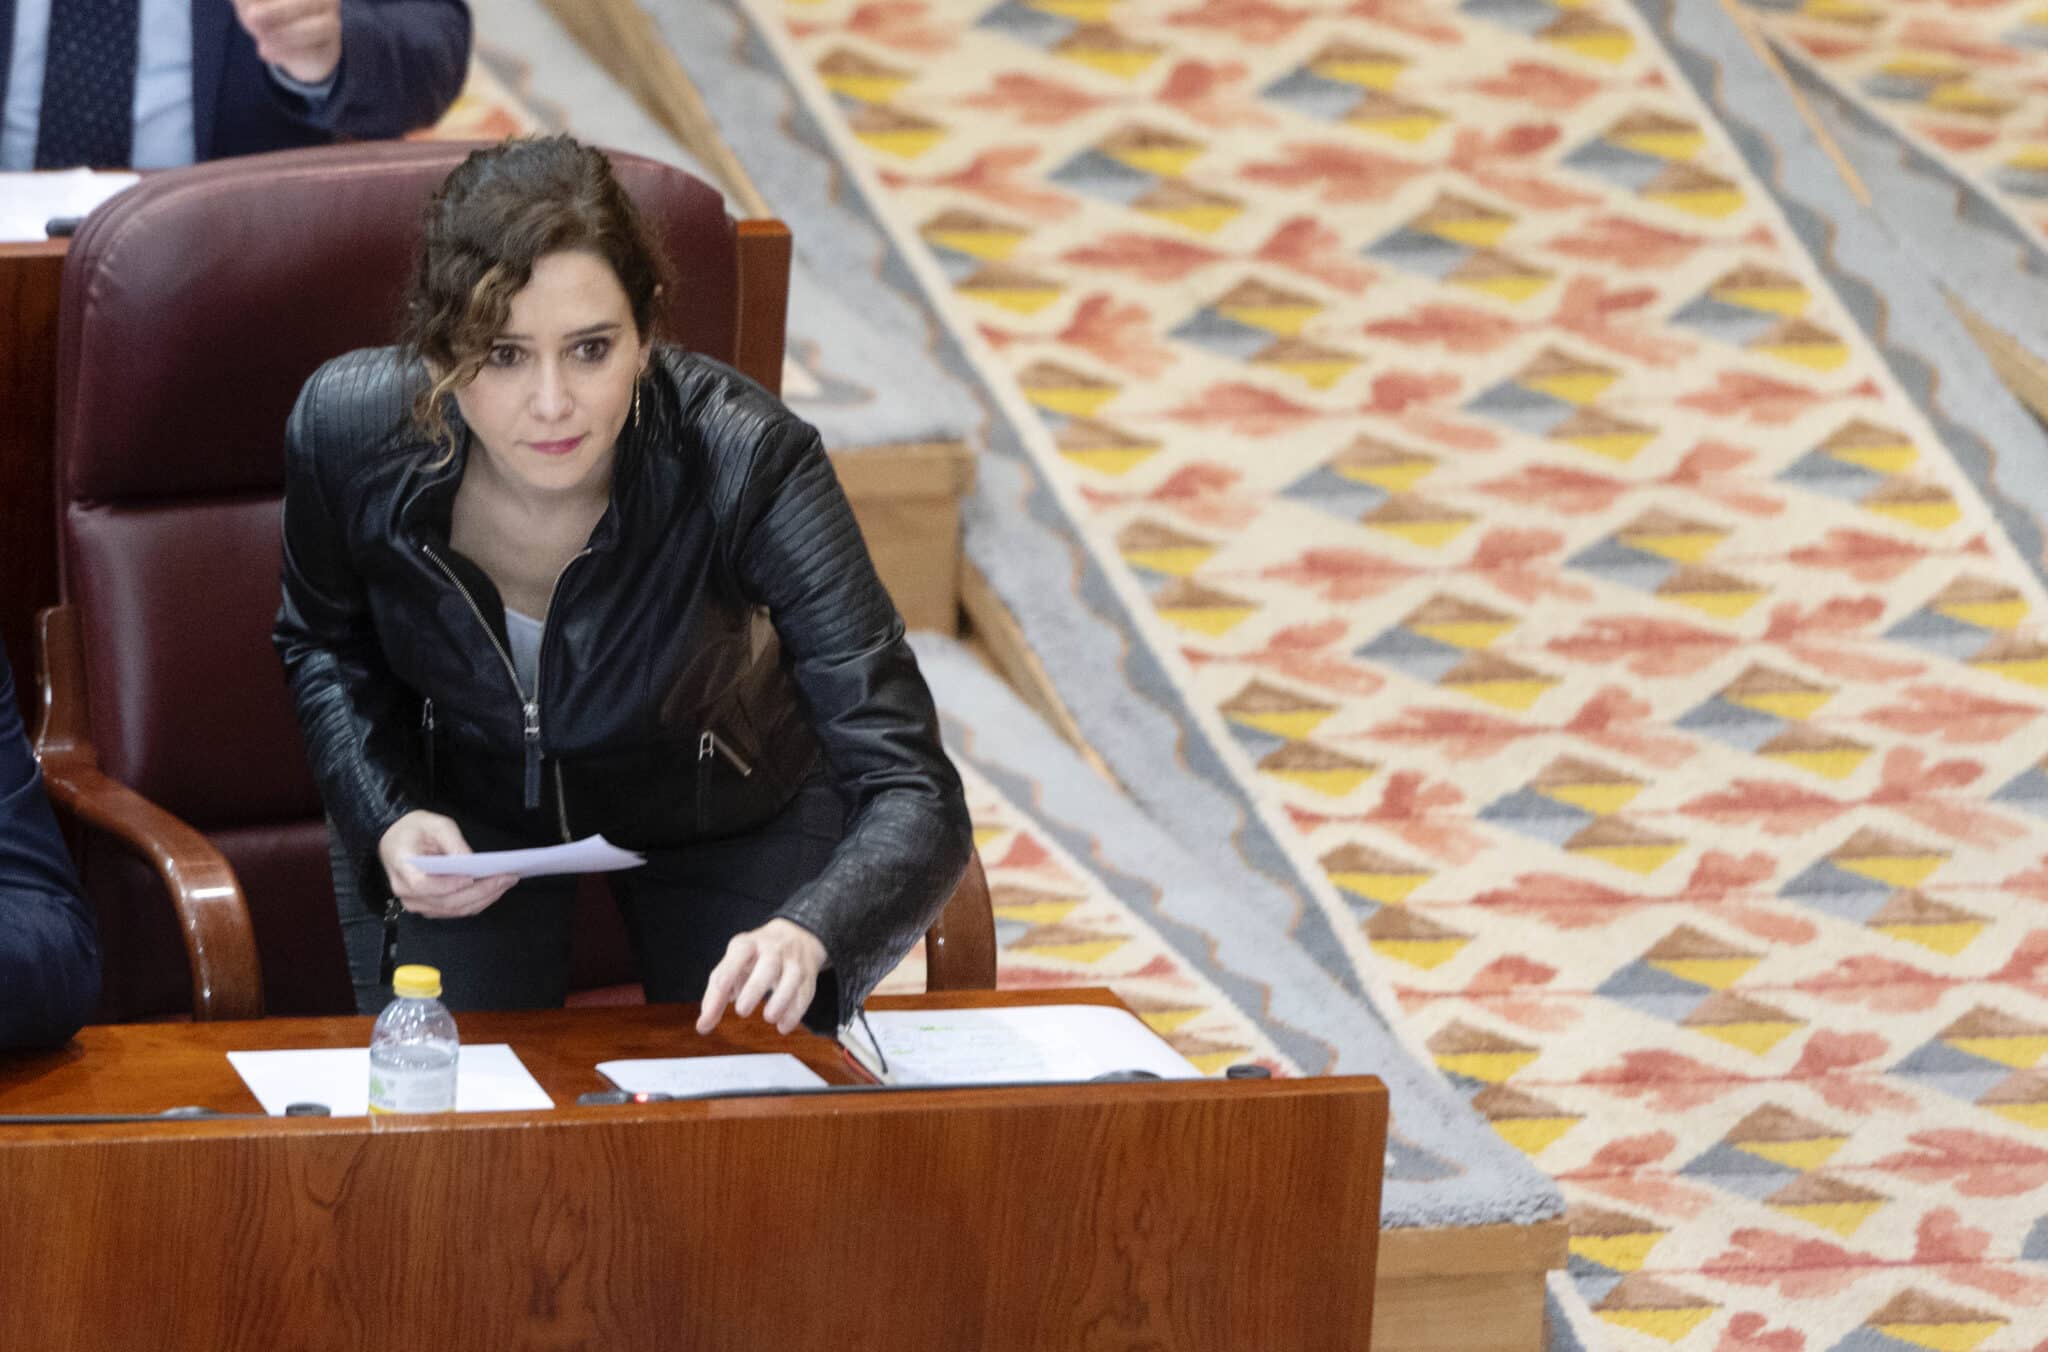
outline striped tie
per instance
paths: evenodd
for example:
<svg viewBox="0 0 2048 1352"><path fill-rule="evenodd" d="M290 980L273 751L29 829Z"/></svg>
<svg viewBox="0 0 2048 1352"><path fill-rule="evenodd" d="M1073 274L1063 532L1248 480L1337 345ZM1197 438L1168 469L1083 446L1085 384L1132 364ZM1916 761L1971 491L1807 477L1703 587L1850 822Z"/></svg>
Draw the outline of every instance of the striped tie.
<svg viewBox="0 0 2048 1352"><path fill-rule="evenodd" d="M35 166L43 169L84 165L100 168L126 167L131 159L136 68L139 0L53 0L48 35Z"/></svg>

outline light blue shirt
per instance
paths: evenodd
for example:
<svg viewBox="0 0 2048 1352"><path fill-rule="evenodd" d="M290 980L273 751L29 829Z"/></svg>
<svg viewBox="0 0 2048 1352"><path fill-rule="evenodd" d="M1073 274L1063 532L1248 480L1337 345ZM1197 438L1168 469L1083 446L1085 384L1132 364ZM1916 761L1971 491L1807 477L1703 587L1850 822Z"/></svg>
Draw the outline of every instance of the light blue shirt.
<svg viewBox="0 0 2048 1352"><path fill-rule="evenodd" d="M196 153L192 83L192 0L140 0L131 166L140 169L173 167L192 164ZM0 169L13 171L33 169L38 133L51 0L16 0L9 76L0 139ZM285 88L313 100L323 97L332 89L333 79L320 86L307 86L273 67L270 74Z"/></svg>
<svg viewBox="0 0 2048 1352"><path fill-rule="evenodd" d="M523 689L530 697L537 697L540 650L545 628L544 621L506 607L505 614L507 637L514 668Z"/></svg>

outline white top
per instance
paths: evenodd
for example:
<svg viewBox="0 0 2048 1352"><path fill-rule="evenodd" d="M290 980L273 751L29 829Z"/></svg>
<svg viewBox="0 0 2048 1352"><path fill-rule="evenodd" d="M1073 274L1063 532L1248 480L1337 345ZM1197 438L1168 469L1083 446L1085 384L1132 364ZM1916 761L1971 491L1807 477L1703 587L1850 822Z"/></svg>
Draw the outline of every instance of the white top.
<svg viewBox="0 0 2048 1352"><path fill-rule="evenodd" d="M510 654L523 691L528 699L537 699L539 655L544 629L544 622L506 607L505 616Z"/></svg>

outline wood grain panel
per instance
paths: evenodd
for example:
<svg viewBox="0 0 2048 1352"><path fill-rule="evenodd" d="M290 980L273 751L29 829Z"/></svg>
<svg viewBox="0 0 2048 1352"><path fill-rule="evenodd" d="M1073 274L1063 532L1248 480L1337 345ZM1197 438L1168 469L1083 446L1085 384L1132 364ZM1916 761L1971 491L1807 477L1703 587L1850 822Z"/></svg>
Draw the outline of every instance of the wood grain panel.
<svg viewBox="0 0 2048 1352"><path fill-rule="evenodd" d="M1380 1279L1376 1296L1372 1345L1383 1352L1540 1352L1545 1346L1544 1272L1538 1270L1509 1274Z"/></svg>
<svg viewBox="0 0 2048 1352"><path fill-rule="evenodd" d="M1332 1170L1325 1143L1368 1140L1385 1101L1362 1082L1319 1081L1287 1086L1119 1086L964 1095L868 1096L825 1113L810 1104L752 1118L676 1113L609 1118L583 1109L555 1121L385 1128L280 1122L260 1130L188 1129L184 1139L0 1144L0 1187L9 1198L9 1239L0 1240L0 1343L10 1346L259 1348L380 1345L400 1329L410 1345L761 1348L883 1345L907 1349L1362 1348L1371 1316L1372 1226L1378 1187L1365 1170ZM1256 1182L1229 1167L1248 1150L1260 1161Z"/></svg>
<svg viewBox="0 0 2048 1352"><path fill-rule="evenodd" d="M56 328L62 261L69 243L61 240L38 244L0 244L0 634L16 675L18 697L30 726L34 726L33 619L36 610L57 601L56 543L51 450L54 434Z"/></svg>
<svg viewBox="0 0 2048 1352"><path fill-rule="evenodd" d="M1492 1274L1562 1268L1566 1265L1569 1230L1566 1220L1559 1218L1524 1226L1500 1224L1452 1229L1399 1229L1383 1232L1380 1269L1381 1277L1402 1278Z"/></svg>
<svg viewBox="0 0 2048 1352"><path fill-rule="evenodd" d="M393 1121L252 1119L7 1129L0 1137L0 1189L10 1213L0 1232L0 1346L209 1348L419 1346L999 1349L1357 1349L1369 1341L1386 1100L1377 1080L1188 1082L742 1099ZM367 1020L90 1028L71 1054L0 1059L0 1108L135 1102L133 1077L214 1102L225 1046L352 1045L367 1036ZM697 1040L680 1006L464 1017L469 1041L507 1040L557 1097L593 1076L586 1058L684 1046L706 1051L787 1047L845 1080L828 1043L747 1027ZM894 1006L977 1003L951 995L890 1000Z"/></svg>

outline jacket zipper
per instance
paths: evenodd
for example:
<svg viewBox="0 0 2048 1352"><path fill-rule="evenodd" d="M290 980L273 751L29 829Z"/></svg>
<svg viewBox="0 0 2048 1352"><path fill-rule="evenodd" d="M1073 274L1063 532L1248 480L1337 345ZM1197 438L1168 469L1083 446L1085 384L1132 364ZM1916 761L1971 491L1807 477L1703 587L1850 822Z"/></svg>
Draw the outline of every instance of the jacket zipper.
<svg viewBox="0 0 2048 1352"><path fill-rule="evenodd" d="M436 762L436 721L433 699L429 697L423 700L422 711L422 727L425 750L424 754L427 783L427 795L430 802L438 797Z"/></svg>
<svg viewBox="0 0 2048 1352"><path fill-rule="evenodd" d="M557 801L557 813L559 830L563 843L572 843L572 838L566 810L566 800L560 761L558 757L552 764L552 769Z"/></svg>
<svg viewBox="0 0 2048 1352"><path fill-rule="evenodd" d="M722 756L743 779L751 776L754 768L714 732L707 729L700 734L697 759L696 788L696 817L697 829L700 833L705 829L706 807L709 792L710 768L714 755Z"/></svg>
<svg viewBox="0 0 2048 1352"><path fill-rule="evenodd" d="M540 808L542 757L540 707L537 689L531 698L521 684L511 656L492 630L474 596L452 569L429 544L422 543L421 548L449 580L468 605L502 664L522 707L524 755L523 806L528 811ZM571 567L592 551L585 549L567 561L557 575L550 594L549 615L553 614L561 583ZM564 838L568 839L567 815L558 763L555 767L558 819ZM536 687L540 684L546 643L544 630L541 658L536 661Z"/></svg>

